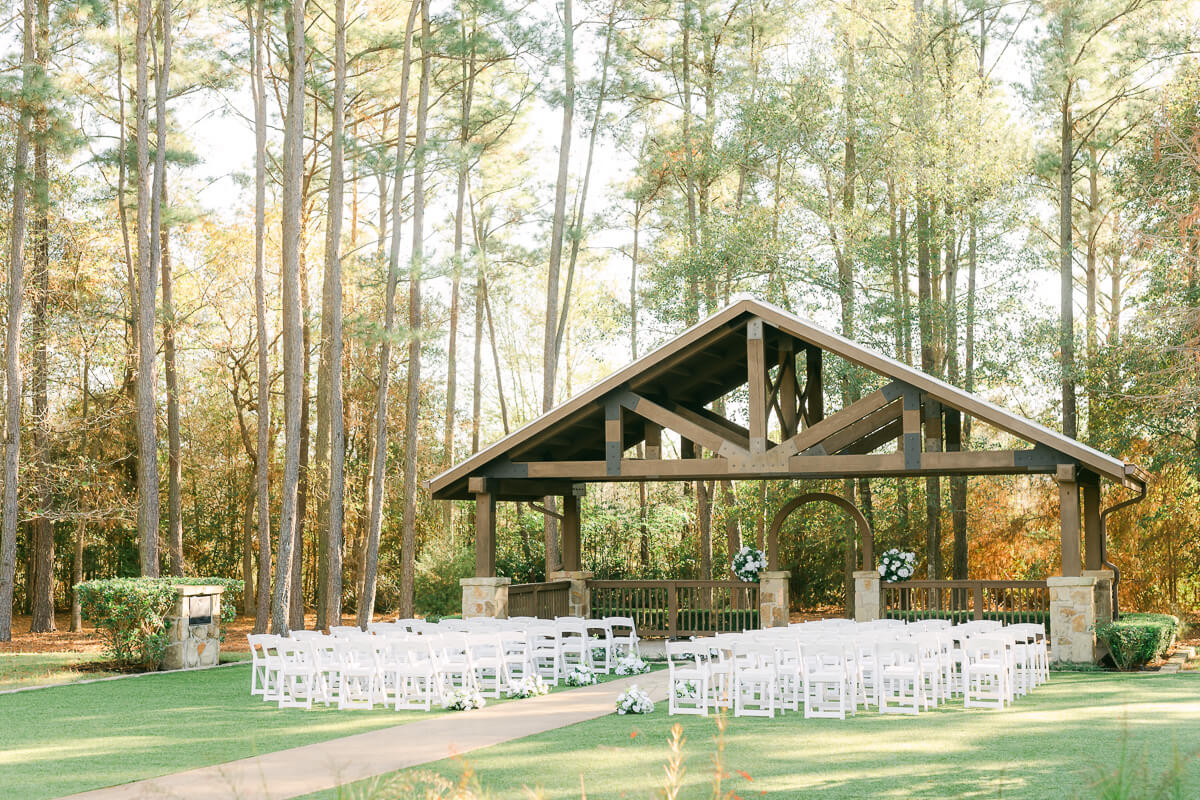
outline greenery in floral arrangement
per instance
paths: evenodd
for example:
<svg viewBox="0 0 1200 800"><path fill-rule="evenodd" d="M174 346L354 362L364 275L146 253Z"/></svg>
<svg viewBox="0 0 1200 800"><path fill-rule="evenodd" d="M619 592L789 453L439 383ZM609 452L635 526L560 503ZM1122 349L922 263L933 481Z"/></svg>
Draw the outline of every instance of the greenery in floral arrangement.
<svg viewBox="0 0 1200 800"><path fill-rule="evenodd" d="M234 579L201 577L193 578L173 578L117 578L83 582L74 587L80 602L82 618L95 626L104 642L106 656L121 665L132 668L155 669L161 664L168 643L167 618L174 608L177 585L219 585L225 587L226 594L221 605L222 631L236 616L237 605L233 596L242 591L244 582Z"/></svg>
<svg viewBox="0 0 1200 800"><path fill-rule="evenodd" d="M732 572L740 580L747 582L757 582L761 572L767 568L767 559L762 550L744 545L734 556L732 560Z"/></svg>
<svg viewBox="0 0 1200 800"><path fill-rule="evenodd" d="M617 698L616 707L618 715L635 714L647 714L653 712L655 705L647 693L634 684Z"/></svg>
<svg viewBox="0 0 1200 800"><path fill-rule="evenodd" d="M1179 619L1173 615L1148 613L1124 614L1117 622L1099 623L1095 626L1096 637L1107 646L1114 665L1120 670L1134 670L1157 658L1163 656L1183 627Z"/></svg>
<svg viewBox="0 0 1200 800"><path fill-rule="evenodd" d="M878 568L878 572L883 580L889 582L900 582L910 579L915 572L916 558L916 553L902 551L897 548L892 548L883 553Z"/></svg>

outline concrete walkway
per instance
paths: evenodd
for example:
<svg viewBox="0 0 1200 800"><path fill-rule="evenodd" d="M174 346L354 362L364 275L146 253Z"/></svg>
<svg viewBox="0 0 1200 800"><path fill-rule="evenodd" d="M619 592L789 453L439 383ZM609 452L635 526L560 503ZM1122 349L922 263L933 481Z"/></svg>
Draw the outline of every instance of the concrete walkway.
<svg viewBox="0 0 1200 800"><path fill-rule="evenodd" d="M457 755L614 713L615 697L632 683L647 691L656 703L666 701L667 670L660 671L538 697L488 706L480 710L456 713L356 735L70 796L79 800L224 800L235 796L239 800L284 800Z"/></svg>

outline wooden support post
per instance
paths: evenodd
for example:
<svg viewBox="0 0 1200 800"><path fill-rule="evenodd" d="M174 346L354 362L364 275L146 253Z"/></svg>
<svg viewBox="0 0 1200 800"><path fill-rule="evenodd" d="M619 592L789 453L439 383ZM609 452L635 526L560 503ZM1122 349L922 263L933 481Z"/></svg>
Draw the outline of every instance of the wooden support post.
<svg viewBox="0 0 1200 800"><path fill-rule="evenodd" d="M563 496L562 547L562 570L570 572L581 570L581 529L580 498L573 493Z"/></svg>
<svg viewBox="0 0 1200 800"><path fill-rule="evenodd" d="M697 457L696 452L696 447L694 442L686 438L681 437L680 444L680 459L693 459Z"/></svg>
<svg viewBox="0 0 1200 800"><path fill-rule="evenodd" d="M475 497L475 528L476 562L475 577L495 577L496 509L495 495L491 489L491 482L483 478L469 478L469 488Z"/></svg>
<svg viewBox="0 0 1200 800"><path fill-rule="evenodd" d="M767 395L767 382L762 319L754 318L747 323L747 349L750 431L750 454L762 454L766 449L767 418L769 414Z"/></svg>
<svg viewBox="0 0 1200 800"><path fill-rule="evenodd" d="M610 399L605 406L605 452L607 471L607 475L620 475L620 468L622 456L624 451L623 434L622 407L616 399Z"/></svg>
<svg viewBox="0 0 1200 800"><path fill-rule="evenodd" d="M644 421L645 458L649 460L657 460L661 459L661 436L662 428L658 424L648 421Z"/></svg>
<svg viewBox="0 0 1200 800"><path fill-rule="evenodd" d="M1100 511L1101 496L1099 479L1092 475L1085 475L1079 483L1082 492L1083 508L1083 534L1085 553L1085 570L1099 570L1103 568L1103 545L1101 540Z"/></svg>
<svg viewBox="0 0 1200 800"><path fill-rule="evenodd" d="M923 408L925 435L925 452L941 452L943 436L942 415L942 408L940 403L926 396Z"/></svg>
<svg viewBox="0 0 1200 800"><path fill-rule="evenodd" d="M1055 479L1059 485L1060 503L1061 548L1062 577L1079 577L1082 571L1080 537L1080 525L1081 521L1079 485L1076 478L1076 467L1072 464L1058 465Z"/></svg>
<svg viewBox="0 0 1200 800"><path fill-rule="evenodd" d="M824 417L822 369L822 352L818 347L809 345L805 347L806 359L806 382L804 394L807 402L806 424L810 426L820 422Z"/></svg>
<svg viewBox="0 0 1200 800"><path fill-rule="evenodd" d="M902 433L900 448L904 452L905 470L919 470L921 465L921 408L919 391L913 387L905 386L903 390Z"/></svg>
<svg viewBox="0 0 1200 800"><path fill-rule="evenodd" d="M945 450L949 452L957 452L962 450L961 435L962 428L961 419L961 413L956 409L944 408L944 428Z"/></svg>
<svg viewBox="0 0 1200 800"><path fill-rule="evenodd" d="M798 432L798 421L796 367L793 339L786 336L780 344L779 353L779 401L782 414L781 423L781 440L789 438Z"/></svg>

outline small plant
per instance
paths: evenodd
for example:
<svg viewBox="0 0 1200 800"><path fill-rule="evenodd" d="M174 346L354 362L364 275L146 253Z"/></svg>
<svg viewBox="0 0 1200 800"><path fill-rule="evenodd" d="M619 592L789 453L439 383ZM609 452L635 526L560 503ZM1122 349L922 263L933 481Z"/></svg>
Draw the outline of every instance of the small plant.
<svg viewBox="0 0 1200 800"><path fill-rule="evenodd" d="M530 674L523 678L513 686L508 689L507 694L508 698L528 698L548 694L550 690L548 685L540 675L536 674Z"/></svg>
<svg viewBox="0 0 1200 800"><path fill-rule="evenodd" d="M472 687L452 689L446 694L442 702L443 708L454 711L464 711L482 708L486 705L486 701L480 692Z"/></svg>
<svg viewBox="0 0 1200 800"><path fill-rule="evenodd" d="M632 714L645 714L652 713L654 709L654 703L647 693L634 684L617 698L616 705L617 713L621 715Z"/></svg>
<svg viewBox="0 0 1200 800"><path fill-rule="evenodd" d="M767 568L767 559L762 550L744 545L734 556L732 560L732 571L737 578L745 582L758 582L760 573Z"/></svg>
<svg viewBox="0 0 1200 800"><path fill-rule="evenodd" d="M650 668L649 664L636 655L628 654L619 659L616 663L614 670L615 674L619 676L626 676L640 674L648 672Z"/></svg>
<svg viewBox="0 0 1200 800"><path fill-rule="evenodd" d="M581 665L575 665L564 679L567 686L581 687L595 684L597 681L594 671L588 667Z"/></svg>
<svg viewBox="0 0 1200 800"><path fill-rule="evenodd" d="M1117 622L1099 623L1094 626L1097 637L1108 647L1112 659L1117 668L1124 671L1134 670L1165 654L1180 631L1182 625L1177 617L1165 614L1125 614Z"/></svg>
<svg viewBox="0 0 1200 800"><path fill-rule="evenodd" d="M883 580L889 582L900 582L910 579L914 573L916 562L916 553L903 551L896 548L892 548L883 553L878 571Z"/></svg>

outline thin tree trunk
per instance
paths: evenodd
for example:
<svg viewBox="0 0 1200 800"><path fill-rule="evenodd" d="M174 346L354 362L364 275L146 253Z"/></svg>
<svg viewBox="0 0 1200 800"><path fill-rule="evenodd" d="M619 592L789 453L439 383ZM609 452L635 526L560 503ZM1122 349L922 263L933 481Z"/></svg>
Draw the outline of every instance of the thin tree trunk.
<svg viewBox="0 0 1200 800"><path fill-rule="evenodd" d="M486 278L483 287L483 296L485 312L489 331L489 337L497 383L497 387L503 431L506 437L510 431L506 402L504 393L502 375L494 325L494 319L491 310Z"/></svg>
<svg viewBox="0 0 1200 800"><path fill-rule="evenodd" d="M346 69L346 43L345 0L336 0L335 23L335 81L331 165L326 250L327 289L322 293L329 298L328 395L325 401L328 408L330 457L328 498L325 511L326 526L322 526L326 549L322 559L326 565L326 574L322 583L325 606L319 606L318 615L334 624L341 620L342 556L344 528L345 461L345 423L342 387L343 360L342 321L342 273L340 249L343 196L343 153ZM319 439L318 452L324 449L325 441Z"/></svg>
<svg viewBox="0 0 1200 800"><path fill-rule="evenodd" d="M1067 79L1060 104L1060 176L1059 199L1060 275L1060 337L1063 434L1074 439L1077 435L1077 424L1075 378L1073 284L1072 202L1074 146L1071 101L1073 82ZM1070 4L1063 4L1063 36L1071 29Z"/></svg>
<svg viewBox="0 0 1200 800"><path fill-rule="evenodd" d="M285 461L282 479L280 520L271 619L272 632L278 635L288 634L291 596L290 569L297 517L303 383L303 349L300 288L301 180L303 166L304 84L306 72L305 0L291 0L287 12L287 38L289 49L288 99L284 133L282 235L282 266L281 271L284 368Z"/></svg>
<svg viewBox="0 0 1200 800"><path fill-rule="evenodd" d="M257 500L255 475L252 473L247 481L245 509L243 519L242 565L242 577L244 585L242 596L242 615L248 617L254 614L256 597L253 553L255 532L255 508Z"/></svg>
<svg viewBox="0 0 1200 800"><path fill-rule="evenodd" d="M270 412L268 349L269 336L266 329L265 282L266 132L267 128L264 77L265 28L266 20L265 0L257 0L252 13L249 9L251 36L252 88L255 118L255 265L254 285L256 317L257 391L255 484L258 543L258 578L256 586L255 633L262 633L267 630L271 589L271 555L269 498Z"/></svg>
<svg viewBox="0 0 1200 800"><path fill-rule="evenodd" d="M83 561L87 522L81 515L76 524L70 595L71 620L70 629L72 633L82 631L81 605L78 595L74 589L83 579ZM81 373L81 425L80 456L86 462L89 457L89 438L88 434L90 393L89 381L90 367L90 350L85 346L83 354ZM84 499L82 488L78 489L81 506Z"/></svg>
<svg viewBox="0 0 1200 800"><path fill-rule="evenodd" d="M0 641L11 641L13 594L15 575L18 514L21 410L23 393L20 351L23 310L24 254L26 219L27 170L31 119L29 104L21 104L14 144L12 214L9 232L9 267L5 351L6 395L6 410L2 523L0 527ZM24 0L23 15L22 95L31 91L35 78L34 51L34 0Z"/></svg>
<svg viewBox="0 0 1200 800"><path fill-rule="evenodd" d="M136 48L136 144L138 171L137 232L137 319L138 365L136 384L136 411L138 455L138 526L141 575L157 578L159 571L158 541L160 509L157 456L156 397L157 380L155 331L156 325L157 273L155 231L151 224L152 207L159 205L158 179L151 187L149 148L148 46L151 32L151 0L138 0Z"/></svg>
<svg viewBox="0 0 1200 800"><path fill-rule="evenodd" d="M303 573L305 538L308 517L307 510L309 493L310 413L311 344L310 303L307 268L301 245L300 250L300 269L302 336L302 391L300 421L299 479L297 489L296 521L290 571L291 589L291 602L289 608L289 624L292 629L305 629L305 607L303 589ZM305 229L302 221L300 230Z"/></svg>
<svg viewBox="0 0 1200 800"><path fill-rule="evenodd" d="M358 599L357 621L364 628L373 615L378 548L382 524L387 443L387 403L390 374L390 351L395 329L395 295L399 277L400 215L402 205L407 125L409 84L411 69L412 41L417 13L424 4L423 0L414 0L410 6L405 32L398 118L397 148L392 199L392 225L385 302L384 334L379 350L379 370L376 391L370 474L370 507L368 525L361 563L361 593ZM412 419L406 419L406 428L411 426Z"/></svg>

